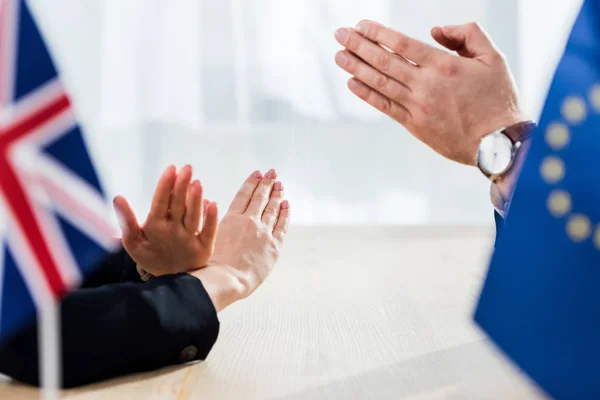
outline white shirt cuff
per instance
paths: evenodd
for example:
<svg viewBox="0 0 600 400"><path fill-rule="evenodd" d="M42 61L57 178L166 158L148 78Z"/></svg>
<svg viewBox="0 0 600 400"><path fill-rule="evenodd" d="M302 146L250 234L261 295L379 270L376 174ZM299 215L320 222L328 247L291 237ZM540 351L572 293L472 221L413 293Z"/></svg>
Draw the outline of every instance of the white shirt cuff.
<svg viewBox="0 0 600 400"><path fill-rule="evenodd" d="M527 139L522 145L517 156L514 167L503 178L502 185L507 197L504 194L497 184L492 183L490 190L491 201L496 211L497 211L504 219L509 208L510 202L512 198L517 181L518 176L530 147L531 141Z"/></svg>
<svg viewBox="0 0 600 400"><path fill-rule="evenodd" d="M508 201L505 200L500 190L496 185L497 184L492 183L490 189L490 193L491 201L494 207L496 212L503 218L505 218L506 211L508 210Z"/></svg>

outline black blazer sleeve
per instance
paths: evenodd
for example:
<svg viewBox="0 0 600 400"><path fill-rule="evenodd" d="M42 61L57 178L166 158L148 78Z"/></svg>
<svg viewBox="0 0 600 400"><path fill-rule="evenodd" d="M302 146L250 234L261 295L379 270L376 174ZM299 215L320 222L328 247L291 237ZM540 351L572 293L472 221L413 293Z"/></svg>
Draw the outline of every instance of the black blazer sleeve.
<svg viewBox="0 0 600 400"><path fill-rule="evenodd" d="M135 280L135 275L127 276L129 269L124 263L129 258L121 253L116 259L108 259L106 264L101 267L93 284L86 282L87 287L72 292L64 298L61 304L63 387L73 387L129 373L147 371L174 364L206 358L218 336L219 324L214 307L200 280L187 274L171 275L155 278L145 283L133 282L101 284L103 279L107 282L130 277ZM37 325L33 324L0 346L0 372L22 382L37 385L39 377L38 360Z"/></svg>
<svg viewBox="0 0 600 400"><path fill-rule="evenodd" d="M84 288L93 288L112 283L131 282L136 282L141 283L142 281L136 268L136 264L126 251L124 249L120 249L119 251L112 254L104 260L84 282L82 286Z"/></svg>

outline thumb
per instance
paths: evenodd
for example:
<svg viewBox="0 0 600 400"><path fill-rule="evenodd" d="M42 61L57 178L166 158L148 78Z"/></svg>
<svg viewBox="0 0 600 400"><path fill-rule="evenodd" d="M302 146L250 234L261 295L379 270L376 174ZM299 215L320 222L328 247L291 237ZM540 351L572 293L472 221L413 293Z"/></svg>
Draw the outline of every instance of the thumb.
<svg viewBox="0 0 600 400"><path fill-rule="evenodd" d="M136 240L140 237L140 228L135 215L125 198L121 196L114 197L113 203L117 217L118 222L122 232L122 241L125 248L129 247L133 245Z"/></svg>
<svg viewBox="0 0 600 400"><path fill-rule="evenodd" d="M431 32L432 37L441 45L452 51L456 52L461 56L469 58L477 58L490 55L498 51L489 37L477 23L470 23L465 25L452 25L433 28Z"/></svg>

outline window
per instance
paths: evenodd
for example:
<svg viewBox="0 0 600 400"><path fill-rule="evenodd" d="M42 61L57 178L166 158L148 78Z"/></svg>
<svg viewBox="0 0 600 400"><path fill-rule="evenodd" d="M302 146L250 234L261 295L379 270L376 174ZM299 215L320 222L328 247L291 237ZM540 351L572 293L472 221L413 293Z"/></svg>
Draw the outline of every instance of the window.
<svg viewBox="0 0 600 400"><path fill-rule="evenodd" d="M157 176L166 165L191 163L206 188L206 195L220 204L223 212L243 179L256 168L277 167L293 206L295 224L492 224L487 182L477 171L444 160L411 136L405 129L356 99L346 88L347 75L336 67L332 58L339 47L332 37L336 27L353 25L363 18L375 19L430 43L429 31L434 25L480 21L496 39L519 74L518 5L516 1L482 0L424 0L417 2L382 0L233 0L227 1L93 0L75 3L70 0L55 0L50 7L45 1L35 0L32 4L51 45L86 128L89 143L110 193L127 195L140 215L145 215Z"/></svg>

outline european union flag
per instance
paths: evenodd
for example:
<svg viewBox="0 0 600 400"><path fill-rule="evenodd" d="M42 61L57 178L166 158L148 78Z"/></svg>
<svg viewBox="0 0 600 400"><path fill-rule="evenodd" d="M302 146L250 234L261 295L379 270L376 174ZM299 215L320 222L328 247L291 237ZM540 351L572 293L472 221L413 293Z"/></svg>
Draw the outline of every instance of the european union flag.
<svg viewBox="0 0 600 400"><path fill-rule="evenodd" d="M552 83L538 129L535 134L510 207L509 214L497 244L475 318L497 344L552 397L567 399L600 399L600 0L587 0L583 5Z"/></svg>

